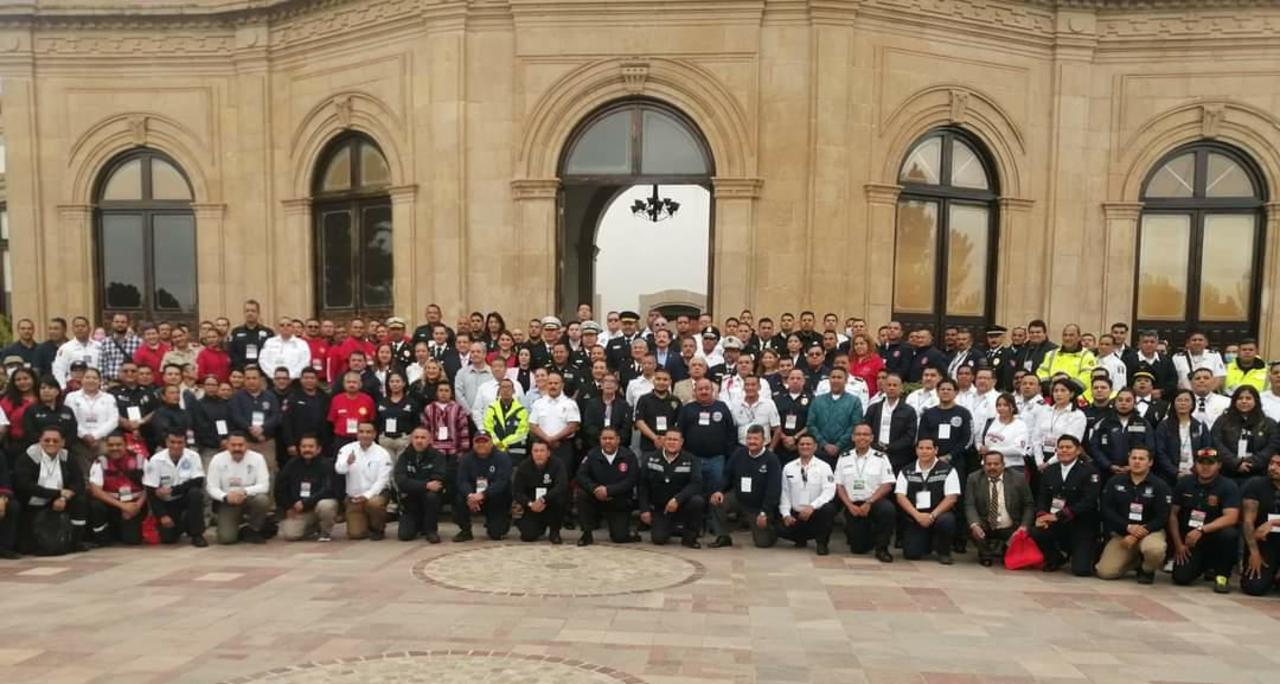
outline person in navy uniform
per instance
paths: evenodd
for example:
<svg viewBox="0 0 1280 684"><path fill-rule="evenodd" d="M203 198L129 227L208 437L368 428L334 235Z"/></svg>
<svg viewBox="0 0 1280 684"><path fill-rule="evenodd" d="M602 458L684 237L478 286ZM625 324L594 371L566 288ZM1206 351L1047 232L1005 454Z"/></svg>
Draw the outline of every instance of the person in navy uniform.
<svg viewBox="0 0 1280 684"><path fill-rule="evenodd" d="M1134 447L1141 446L1154 453L1155 443L1153 426L1135 412L1135 395L1131 389L1125 388L1118 391L1113 398L1110 410L1105 412L1089 432L1089 452L1096 467L1104 473L1117 474L1127 471L1127 456Z"/></svg>
<svg viewBox="0 0 1280 684"><path fill-rule="evenodd" d="M651 541L656 545L665 545L679 525L683 546L695 549L701 547L698 538L705 506L702 470L694 455L683 449L683 437L678 430L670 430L663 437L661 450L643 455L638 491L641 521L651 527Z"/></svg>
<svg viewBox="0 0 1280 684"><path fill-rule="evenodd" d="M1014 388L1013 378L1017 369L1014 349L1004 344L1004 336L1007 331L1007 327L996 325L986 328L987 346L984 357L985 366L992 369L996 383L996 388L1002 392L1012 392Z"/></svg>
<svg viewBox="0 0 1280 684"><path fill-rule="evenodd" d="M752 534L753 543L756 548L767 548L776 544L777 534L774 524L781 495L781 467L775 454L766 448L764 438L764 427L753 424L747 431L745 446L739 448L730 459L726 472L726 483L723 490L711 493L710 502L721 534L711 544L712 549L731 546L729 514L736 513L740 521L746 523Z"/></svg>
<svg viewBox="0 0 1280 684"><path fill-rule="evenodd" d="M594 543L593 532L602 516L607 524L611 541L616 544L637 542L641 539L630 530L631 511L636 507L635 491L640 471L638 460L631 450L621 445L617 428L610 426L603 429L600 435L600 446L591 450L578 469L576 477L579 486L578 511L582 532L577 546L587 546Z"/></svg>
<svg viewBox="0 0 1280 684"><path fill-rule="evenodd" d="M569 487L567 471L563 462L551 455L549 447L543 442L535 442L531 447L530 458L524 460L514 470L512 489L514 502L522 511L522 516L516 522L522 542L535 542L546 532L551 545L560 545L562 541L560 533L564 515L567 509Z"/></svg>
<svg viewBox="0 0 1280 684"><path fill-rule="evenodd" d="M637 323L640 317L636 312L628 310L619 313L619 318L621 325L620 333L609 340L605 348L606 358L611 369L617 371L626 365L631 358L631 343L637 339L643 339L637 330Z"/></svg>
<svg viewBox="0 0 1280 684"><path fill-rule="evenodd" d="M1046 467L1042 472L1034 526L1029 534L1045 557L1044 572L1054 572L1070 558L1072 574L1083 577L1092 576L1099 521L1098 513L1100 489L1100 478L1094 466L1079 459L1083 452L1080 440L1071 434L1063 434L1056 442L1056 462Z"/></svg>
<svg viewBox="0 0 1280 684"><path fill-rule="evenodd" d="M778 458L782 466L798 457L798 439L807 432L808 413L813 397L806 389L806 377L803 370L792 368L787 373L785 387L773 396L780 422L780 428L773 433L771 448Z"/></svg>
<svg viewBox="0 0 1280 684"><path fill-rule="evenodd" d="M1172 493L1167 484L1151 472L1154 459L1151 449L1144 446L1134 446L1129 453L1127 471L1115 475L1104 485L1099 506L1103 520L1103 526L1107 541L1094 570L1098 577L1104 579L1119 579L1135 568L1139 584L1153 584L1155 573L1164 562L1167 545L1165 529L1169 521Z"/></svg>
<svg viewBox="0 0 1280 684"><path fill-rule="evenodd" d="M905 380L909 384L920 384L923 373L926 368L935 368L945 377L948 362L946 356L933 345L933 338L930 330L922 327L912 332L910 338L912 346L910 365Z"/></svg>
<svg viewBox="0 0 1280 684"><path fill-rule="evenodd" d="M1172 577L1175 584L1186 585L1193 583L1207 572L1214 578L1214 592L1229 593L1229 580L1239 552L1239 519L1241 500L1239 488L1234 481L1221 475L1222 461L1213 449L1203 449L1196 454L1194 472L1179 479L1175 488L1169 517L1168 528L1174 562Z"/></svg>

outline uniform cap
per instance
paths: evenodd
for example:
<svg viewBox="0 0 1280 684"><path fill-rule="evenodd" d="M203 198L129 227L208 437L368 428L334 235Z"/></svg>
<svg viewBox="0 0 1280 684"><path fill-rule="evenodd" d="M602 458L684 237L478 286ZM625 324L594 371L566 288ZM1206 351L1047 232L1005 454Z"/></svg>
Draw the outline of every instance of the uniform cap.
<svg viewBox="0 0 1280 684"><path fill-rule="evenodd" d="M998 325L991 325L986 330L986 336L994 336L1001 335L1007 332L1008 330L1006 327Z"/></svg>
<svg viewBox="0 0 1280 684"><path fill-rule="evenodd" d="M26 361L22 357L18 355L8 355L3 360L3 366L18 365L25 365Z"/></svg>
<svg viewBox="0 0 1280 684"><path fill-rule="evenodd" d="M627 310L620 312L619 317L620 320L624 320L638 321L640 317L636 312Z"/></svg>
<svg viewBox="0 0 1280 684"><path fill-rule="evenodd" d="M545 329L549 328L554 329L560 328L562 324L559 318L555 316L546 316L540 321L543 328Z"/></svg>
<svg viewBox="0 0 1280 684"><path fill-rule="evenodd" d="M722 345L725 350L741 350L744 346L742 341L738 338L734 336L728 336L723 339Z"/></svg>
<svg viewBox="0 0 1280 684"><path fill-rule="evenodd" d="M602 332L602 328L597 322L588 320L581 325L581 330L583 334L598 334Z"/></svg>
<svg viewBox="0 0 1280 684"><path fill-rule="evenodd" d="M701 337L704 339L711 339L720 340L720 331L714 326L707 326L701 330Z"/></svg>
<svg viewBox="0 0 1280 684"><path fill-rule="evenodd" d="M398 326L403 328L406 327L406 322L404 318L394 316L387 319L386 322L386 327L394 327Z"/></svg>

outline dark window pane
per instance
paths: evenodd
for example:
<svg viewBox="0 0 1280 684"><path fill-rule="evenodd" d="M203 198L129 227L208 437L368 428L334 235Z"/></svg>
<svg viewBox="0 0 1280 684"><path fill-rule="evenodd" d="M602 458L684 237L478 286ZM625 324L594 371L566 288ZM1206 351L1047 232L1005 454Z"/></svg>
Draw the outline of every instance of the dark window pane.
<svg viewBox="0 0 1280 684"><path fill-rule="evenodd" d="M352 249L353 251L351 216L347 210L325 212L321 219L320 239L322 262L322 293L324 306L328 308L350 308L354 306L353 295Z"/></svg>
<svg viewBox="0 0 1280 684"><path fill-rule="evenodd" d="M133 159L123 164L113 173L104 186L102 193L102 200L142 200L142 159Z"/></svg>
<svg viewBox="0 0 1280 684"><path fill-rule="evenodd" d="M931 314L935 312L935 288L937 265L936 255L938 222L938 206L935 202L916 200L903 200L898 203L898 217L895 249L893 309L897 312L915 314Z"/></svg>
<svg viewBox="0 0 1280 684"><path fill-rule="evenodd" d="M632 110L623 110L609 115L593 124L581 137L575 145L566 164L566 174L631 174L631 134Z"/></svg>
<svg viewBox="0 0 1280 684"><path fill-rule="evenodd" d="M1195 152L1188 152L1166 162L1151 179L1147 186L1145 196L1155 198L1188 198L1193 196L1195 181Z"/></svg>
<svg viewBox="0 0 1280 684"><path fill-rule="evenodd" d="M701 150L690 130L677 120L669 115L655 111L643 111L643 120L641 172L645 174L708 174L708 166Z"/></svg>
<svg viewBox="0 0 1280 684"><path fill-rule="evenodd" d="M195 232L194 217L190 215L156 215L153 220L154 307L158 310L194 313L195 309L196 285Z"/></svg>
<svg viewBox="0 0 1280 684"><path fill-rule="evenodd" d="M362 286L362 299L365 307L389 307L392 303L392 277L393 273L392 252L392 229L391 206L379 206L365 207L362 212L363 249L361 254Z"/></svg>
<svg viewBox="0 0 1280 684"><path fill-rule="evenodd" d="M333 191L346 190L351 187L351 162L349 145L345 145L333 155L323 176L321 191Z"/></svg>
<svg viewBox="0 0 1280 684"><path fill-rule="evenodd" d="M107 309L140 309L143 305L143 294L145 290L145 257L143 231L143 217L139 214L105 214L102 218L100 248L102 252L102 286Z"/></svg>
<svg viewBox="0 0 1280 684"><path fill-rule="evenodd" d="M361 187L388 185L390 181L390 174L386 160L380 151L373 144L363 143L359 146L361 162Z"/></svg>

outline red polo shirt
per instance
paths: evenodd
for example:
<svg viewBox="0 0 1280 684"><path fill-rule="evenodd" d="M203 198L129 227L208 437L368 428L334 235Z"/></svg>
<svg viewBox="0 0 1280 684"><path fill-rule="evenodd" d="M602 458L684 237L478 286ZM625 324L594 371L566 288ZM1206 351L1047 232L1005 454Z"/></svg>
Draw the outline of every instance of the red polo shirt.
<svg viewBox="0 0 1280 684"><path fill-rule="evenodd" d="M374 402L367 394L360 392L353 397L344 392L334 396L330 402L329 411L327 418L332 425L335 436L355 438L356 434L355 426L349 424L350 419L357 423L362 422L370 422L374 420Z"/></svg>

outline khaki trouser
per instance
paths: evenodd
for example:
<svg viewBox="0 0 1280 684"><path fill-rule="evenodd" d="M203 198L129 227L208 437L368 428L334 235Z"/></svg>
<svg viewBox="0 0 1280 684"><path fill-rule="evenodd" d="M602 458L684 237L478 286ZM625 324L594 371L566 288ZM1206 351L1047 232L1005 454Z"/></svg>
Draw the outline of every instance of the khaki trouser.
<svg viewBox="0 0 1280 684"><path fill-rule="evenodd" d="M249 496L241 505L233 505L223 502L218 503L217 520L217 540L219 544L235 544L239 539L239 526L247 519L249 528L256 532L260 532L271 505L269 497L264 494Z"/></svg>
<svg viewBox="0 0 1280 684"><path fill-rule="evenodd" d="M352 501L348 498L346 502L346 530L348 539L363 539L367 537L370 531L384 532L386 524L386 506L388 500L386 496L379 495L358 503Z"/></svg>
<svg viewBox="0 0 1280 684"><path fill-rule="evenodd" d="M267 464L272 483L275 482L278 471L277 444L275 438L259 442L249 442L249 450L258 452L262 455Z"/></svg>
<svg viewBox="0 0 1280 684"><path fill-rule="evenodd" d="M1160 569L1164 562L1167 546L1165 531L1161 531L1150 534L1129 548L1125 548L1120 535L1112 535L1105 545L1101 557L1095 567L1096 576L1103 579L1119 579L1140 566L1146 573L1152 573Z"/></svg>
<svg viewBox="0 0 1280 684"><path fill-rule="evenodd" d="M314 509L300 513L286 512L286 517L280 522L280 533L282 538L289 541L296 541L304 539L318 529L319 533L326 536L331 535L338 511L338 501L334 499L326 499L318 501Z"/></svg>

